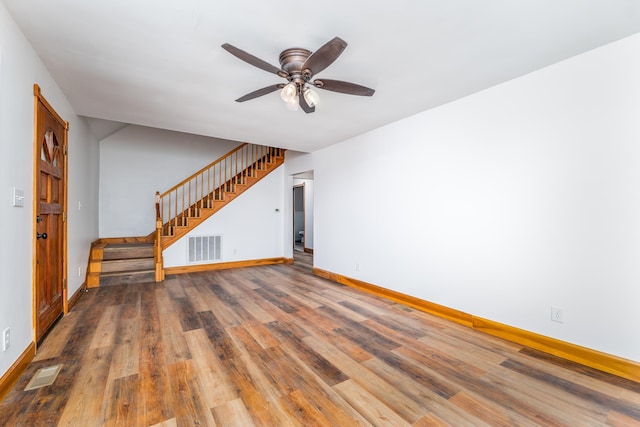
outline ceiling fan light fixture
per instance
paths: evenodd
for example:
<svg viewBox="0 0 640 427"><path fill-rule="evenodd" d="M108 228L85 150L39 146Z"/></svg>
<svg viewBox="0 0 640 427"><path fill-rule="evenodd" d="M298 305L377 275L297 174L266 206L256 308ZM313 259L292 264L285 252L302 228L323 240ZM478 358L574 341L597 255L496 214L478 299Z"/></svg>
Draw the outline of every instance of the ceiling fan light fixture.
<svg viewBox="0 0 640 427"><path fill-rule="evenodd" d="M314 90L307 86L305 86L303 90L303 94L304 98L307 103L308 106L312 108L316 106L319 102L319 96Z"/></svg>
<svg viewBox="0 0 640 427"><path fill-rule="evenodd" d="M282 100L285 102L289 103L293 99L297 99L297 88L295 83L294 82L290 82L284 86L280 94Z"/></svg>

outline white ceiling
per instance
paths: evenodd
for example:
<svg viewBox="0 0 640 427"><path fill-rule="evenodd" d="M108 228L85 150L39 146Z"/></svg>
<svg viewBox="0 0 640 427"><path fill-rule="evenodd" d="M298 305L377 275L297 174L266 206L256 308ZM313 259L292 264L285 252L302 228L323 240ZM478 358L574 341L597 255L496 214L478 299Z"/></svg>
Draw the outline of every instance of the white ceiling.
<svg viewBox="0 0 640 427"><path fill-rule="evenodd" d="M425 110L484 89L640 31L640 0L395 0L391 1L327 0L316 3L296 3L243 0L221 1L201 0L2 0L74 107L78 114L103 120L142 125L209 136L283 147L300 151L312 151ZM220 47L225 41L278 67L279 52L290 47L303 47L313 51L337 35L350 44L340 58L317 77L349 81L376 89L374 97L359 97L318 90L321 100L314 114L288 111L276 92L239 104L233 100L247 93L285 80L239 60Z"/></svg>

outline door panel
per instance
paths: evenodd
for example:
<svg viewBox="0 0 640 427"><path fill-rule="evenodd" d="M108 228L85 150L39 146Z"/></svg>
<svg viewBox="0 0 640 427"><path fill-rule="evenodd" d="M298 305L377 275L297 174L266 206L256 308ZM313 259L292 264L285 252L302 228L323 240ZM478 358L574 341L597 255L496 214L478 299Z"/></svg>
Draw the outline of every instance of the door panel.
<svg viewBox="0 0 640 427"><path fill-rule="evenodd" d="M38 175L36 183L37 204L36 208L35 283L34 301L35 309L35 324L36 340L40 339L63 313L66 299L64 286L65 272L65 231L63 214L66 200L66 158L65 149L67 138L67 124L61 119L44 99L36 92L36 128L35 132Z"/></svg>

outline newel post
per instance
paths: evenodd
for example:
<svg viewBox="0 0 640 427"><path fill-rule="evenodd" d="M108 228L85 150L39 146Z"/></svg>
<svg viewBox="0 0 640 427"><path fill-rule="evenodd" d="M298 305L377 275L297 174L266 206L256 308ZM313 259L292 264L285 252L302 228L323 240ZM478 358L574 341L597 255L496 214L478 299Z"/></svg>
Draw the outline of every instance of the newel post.
<svg viewBox="0 0 640 427"><path fill-rule="evenodd" d="M154 243L154 250L155 272L155 281L159 282L164 280L163 256L162 255L162 220L160 208L160 201L161 199L160 194L157 190L155 197L156 219L156 227Z"/></svg>

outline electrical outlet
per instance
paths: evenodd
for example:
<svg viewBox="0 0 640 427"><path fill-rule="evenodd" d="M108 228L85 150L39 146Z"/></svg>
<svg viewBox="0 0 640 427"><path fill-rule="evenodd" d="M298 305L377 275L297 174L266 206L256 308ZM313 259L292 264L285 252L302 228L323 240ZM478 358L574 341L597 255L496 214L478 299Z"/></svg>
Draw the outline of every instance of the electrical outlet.
<svg viewBox="0 0 640 427"><path fill-rule="evenodd" d="M80 265L78 268L78 277L81 277L82 273L82 268Z"/></svg>
<svg viewBox="0 0 640 427"><path fill-rule="evenodd" d="M3 331L2 336L2 345L3 351L7 351L9 349L10 345L10 328L8 327Z"/></svg>
<svg viewBox="0 0 640 427"><path fill-rule="evenodd" d="M562 323L564 322L564 316L563 309L552 305L551 310L551 320L555 322Z"/></svg>

